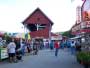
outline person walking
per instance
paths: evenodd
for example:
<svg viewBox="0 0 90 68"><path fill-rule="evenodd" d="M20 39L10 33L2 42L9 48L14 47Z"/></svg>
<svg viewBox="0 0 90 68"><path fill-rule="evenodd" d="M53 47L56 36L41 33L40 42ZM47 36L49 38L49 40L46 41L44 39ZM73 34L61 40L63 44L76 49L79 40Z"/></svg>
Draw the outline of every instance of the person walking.
<svg viewBox="0 0 90 68"><path fill-rule="evenodd" d="M25 54L25 40L21 39L20 40L20 46L22 54L23 57Z"/></svg>
<svg viewBox="0 0 90 68"><path fill-rule="evenodd" d="M8 53L9 57L9 62L16 62L16 52L15 48L16 50L16 45L14 41L14 39L12 39L12 40L7 46Z"/></svg>
<svg viewBox="0 0 90 68"><path fill-rule="evenodd" d="M76 40L76 52L80 52L81 50L81 44L79 40Z"/></svg>
<svg viewBox="0 0 90 68"><path fill-rule="evenodd" d="M71 42L71 54L75 54L76 49L75 48L75 41L73 39Z"/></svg>
<svg viewBox="0 0 90 68"><path fill-rule="evenodd" d="M21 41L23 42L20 42L21 50L23 57L25 54L25 41Z"/></svg>
<svg viewBox="0 0 90 68"><path fill-rule="evenodd" d="M23 46L21 45L20 44L20 40L16 40L18 41L15 43L17 43L16 50L16 56L17 60L19 60L23 61L22 58L23 53L22 55Z"/></svg>
<svg viewBox="0 0 90 68"><path fill-rule="evenodd" d="M28 39L27 46L28 53L30 53L30 41Z"/></svg>
<svg viewBox="0 0 90 68"><path fill-rule="evenodd" d="M39 54L38 53L39 42L35 41L33 47L34 54L33 52L34 56L35 55Z"/></svg>
<svg viewBox="0 0 90 68"><path fill-rule="evenodd" d="M55 56L58 56L59 44L58 40L57 42L56 40L54 45L55 49Z"/></svg>
<svg viewBox="0 0 90 68"><path fill-rule="evenodd" d="M53 41L51 41L50 44L50 49L53 50Z"/></svg>

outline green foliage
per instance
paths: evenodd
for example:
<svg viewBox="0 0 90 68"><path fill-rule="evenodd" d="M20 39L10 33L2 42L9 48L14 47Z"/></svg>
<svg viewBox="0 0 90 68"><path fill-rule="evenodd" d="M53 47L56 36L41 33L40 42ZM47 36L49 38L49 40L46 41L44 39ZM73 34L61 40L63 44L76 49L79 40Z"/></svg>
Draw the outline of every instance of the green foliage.
<svg viewBox="0 0 90 68"><path fill-rule="evenodd" d="M3 39L6 40L6 44L7 44L13 39L6 33L5 32Z"/></svg>
<svg viewBox="0 0 90 68"><path fill-rule="evenodd" d="M81 52L77 53L77 60L79 61L83 61L85 63L90 63L90 52Z"/></svg>
<svg viewBox="0 0 90 68"><path fill-rule="evenodd" d="M65 33L64 31L62 35L65 36L69 37L70 38L74 37L76 35L72 35L71 32L72 31L65 31Z"/></svg>

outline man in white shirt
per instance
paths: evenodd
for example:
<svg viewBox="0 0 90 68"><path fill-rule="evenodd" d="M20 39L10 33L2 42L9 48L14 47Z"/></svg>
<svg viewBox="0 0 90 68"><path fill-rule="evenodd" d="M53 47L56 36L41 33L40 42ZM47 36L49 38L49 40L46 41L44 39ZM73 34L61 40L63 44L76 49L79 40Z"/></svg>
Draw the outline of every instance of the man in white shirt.
<svg viewBox="0 0 90 68"><path fill-rule="evenodd" d="M16 43L15 45L14 40L13 38L12 42L9 43L7 47L9 56L9 60L10 62L14 61L15 63L16 59L16 55L15 57L16 52L15 48L16 50Z"/></svg>

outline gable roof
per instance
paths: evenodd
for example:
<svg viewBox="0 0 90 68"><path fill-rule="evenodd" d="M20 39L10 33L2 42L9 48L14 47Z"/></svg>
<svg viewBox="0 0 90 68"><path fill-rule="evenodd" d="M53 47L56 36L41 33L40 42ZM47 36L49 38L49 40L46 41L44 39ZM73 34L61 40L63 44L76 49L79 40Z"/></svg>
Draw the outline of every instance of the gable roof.
<svg viewBox="0 0 90 68"><path fill-rule="evenodd" d="M56 34L51 32L51 36L59 36Z"/></svg>
<svg viewBox="0 0 90 68"><path fill-rule="evenodd" d="M28 16L22 23L24 24L25 23L37 12L41 13L51 24L52 26L53 24L53 23L42 11L38 8Z"/></svg>

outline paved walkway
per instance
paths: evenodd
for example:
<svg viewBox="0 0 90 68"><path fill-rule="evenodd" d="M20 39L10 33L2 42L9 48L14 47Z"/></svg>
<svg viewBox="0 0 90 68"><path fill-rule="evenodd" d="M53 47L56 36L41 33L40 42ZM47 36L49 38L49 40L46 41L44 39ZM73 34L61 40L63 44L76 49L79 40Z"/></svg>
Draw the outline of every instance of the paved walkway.
<svg viewBox="0 0 90 68"><path fill-rule="evenodd" d="M23 57L24 61L23 62L13 63L4 62L0 62L0 68L83 68L82 65L78 64L75 58L75 56L71 55L70 52L67 51L67 49L63 50L59 50L59 51L58 57L55 57L54 55L54 51L47 50L43 50L39 51L39 54L38 55L34 55L33 57L33 55L25 56Z"/></svg>

